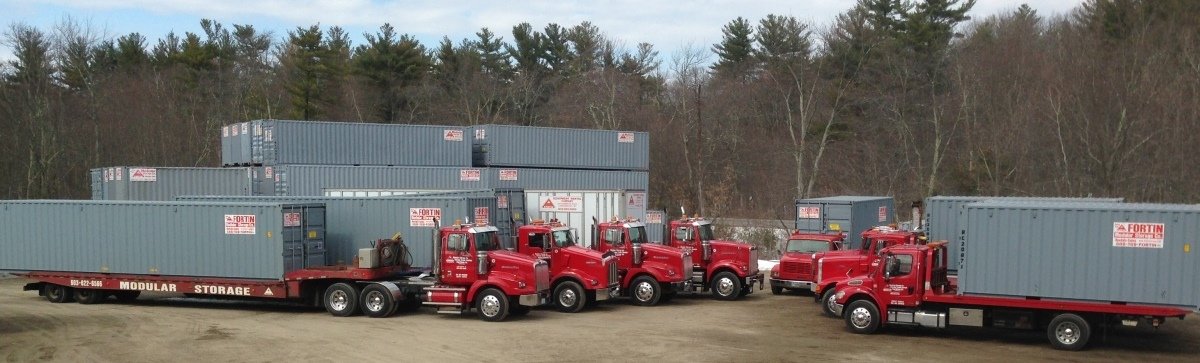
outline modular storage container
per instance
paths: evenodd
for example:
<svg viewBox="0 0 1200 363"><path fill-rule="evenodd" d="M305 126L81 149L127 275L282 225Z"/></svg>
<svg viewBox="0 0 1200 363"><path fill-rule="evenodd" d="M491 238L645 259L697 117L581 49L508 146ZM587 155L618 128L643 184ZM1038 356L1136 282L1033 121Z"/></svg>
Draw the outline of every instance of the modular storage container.
<svg viewBox="0 0 1200 363"><path fill-rule="evenodd" d="M649 135L645 132L498 125L474 126L473 157L474 165L481 167L519 167L620 170L649 170Z"/></svg>
<svg viewBox="0 0 1200 363"><path fill-rule="evenodd" d="M832 197L801 199L796 201L796 227L798 231L823 233L838 229L847 233L845 244L848 249L855 249L860 247L862 232L874 227L893 223L895 216L894 201L893 197L875 196L834 196Z"/></svg>
<svg viewBox="0 0 1200 363"><path fill-rule="evenodd" d="M634 171L567 170L555 169L499 168L420 167L300 165L275 166L269 174L275 179L274 195L321 196L371 196L486 189L565 190L646 190L648 186L648 171Z"/></svg>
<svg viewBox="0 0 1200 363"><path fill-rule="evenodd" d="M244 167L232 168L163 167L118 166L98 169L93 169L92 177L100 176L99 184L93 178L92 191L93 200L106 200L169 201L180 195L250 195L253 191L253 170Z"/></svg>
<svg viewBox="0 0 1200 363"><path fill-rule="evenodd" d="M472 197L241 197L213 196L182 196L179 200L190 201L252 202L257 203L321 203L327 210L326 248L329 264L350 265L358 255L359 249L372 247L375 240L390 238L400 232L411 255L410 263L414 266L429 268L433 254L433 236L438 232L433 229L433 218L437 216L442 224L446 225L458 220L474 222L481 219L493 222L496 209L496 197L478 196Z"/></svg>
<svg viewBox="0 0 1200 363"><path fill-rule="evenodd" d="M1200 234L1200 205L1180 205L1101 203L1020 202L985 201L968 205L963 229L967 232L964 242L966 253L959 271L959 292L969 294L1099 301L1177 306L1193 309L1200 307L1199 254L1192 251Z"/></svg>
<svg viewBox="0 0 1200 363"><path fill-rule="evenodd" d="M221 130L221 158L223 166L243 166L252 165L251 154L251 146L252 140L251 129L254 122L241 122L223 126Z"/></svg>
<svg viewBox="0 0 1200 363"><path fill-rule="evenodd" d="M260 120L262 131L261 142L251 141L251 145L258 145L261 151L261 165L272 165L304 164L309 165L386 165L435 166L471 166L471 141L466 138L467 128L452 126L328 122L274 120ZM252 157L259 152L251 150Z"/></svg>
<svg viewBox="0 0 1200 363"><path fill-rule="evenodd" d="M592 243L592 232L593 220L606 221L615 217L620 219L629 218L645 219L645 200L646 194L644 190L607 191L601 190L587 191L543 190L525 189L526 205L529 217L547 220L556 219L565 225L576 230L579 245L590 247Z"/></svg>
<svg viewBox="0 0 1200 363"><path fill-rule="evenodd" d="M308 204L93 201L47 200L0 201L0 263L0 270L21 271L48 271L262 279L281 279L286 272L305 267L324 265L324 206Z"/></svg>
<svg viewBox="0 0 1200 363"><path fill-rule="evenodd" d="M665 228L669 222L665 211L661 210L647 210L645 214L645 223L647 231L647 237L649 242L665 243Z"/></svg>
<svg viewBox="0 0 1200 363"><path fill-rule="evenodd" d="M964 218L966 211L965 206L974 203L986 201L1041 202L1050 202L1109 203L1116 203L1123 202L1123 198L1072 198L1050 197L1005 197L983 196L935 196L926 198L924 202L925 214L924 228L929 241L947 241L949 254L948 269L952 272L956 272L959 268L959 263L964 252L962 248L962 240L964 231L960 228L960 220Z"/></svg>

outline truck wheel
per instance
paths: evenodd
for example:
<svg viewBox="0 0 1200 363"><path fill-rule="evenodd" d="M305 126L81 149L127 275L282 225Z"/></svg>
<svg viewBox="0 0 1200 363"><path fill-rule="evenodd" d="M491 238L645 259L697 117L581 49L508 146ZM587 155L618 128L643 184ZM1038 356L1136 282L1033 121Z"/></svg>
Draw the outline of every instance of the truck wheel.
<svg viewBox="0 0 1200 363"><path fill-rule="evenodd" d="M496 322L504 320L509 313L509 304L508 297L498 290L494 288L487 288L482 291L477 299L476 306L479 316L483 321Z"/></svg>
<svg viewBox="0 0 1200 363"><path fill-rule="evenodd" d="M140 296L140 291L121 291L113 294L114 296L119 302L126 303L134 301Z"/></svg>
<svg viewBox="0 0 1200 363"><path fill-rule="evenodd" d="M880 314L878 309L872 302L865 300L856 300L848 305L845 311L845 318L846 324L852 333L861 334L870 334L875 332L878 328L880 324Z"/></svg>
<svg viewBox="0 0 1200 363"><path fill-rule="evenodd" d="M48 301L52 303L63 303L71 301L74 293L71 288L59 285L51 284L45 284L43 287L43 294Z"/></svg>
<svg viewBox="0 0 1200 363"><path fill-rule="evenodd" d="M323 303L327 311L334 316L342 317L351 316L358 312L358 300L359 292L357 288L347 283L335 283L327 288L324 294Z"/></svg>
<svg viewBox="0 0 1200 363"><path fill-rule="evenodd" d="M656 280L649 276L641 276L634 279L631 285L630 294L633 299L635 304L643 306L652 306L658 304L662 296L661 286Z"/></svg>
<svg viewBox="0 0 1200 363"><path fill-rule="evenodd" d="M559 311L569 313L573 313L578 312L584 308L587 297L582 287L577 283L573 281L564 281L556 286L554 290L554 302Z"/></svg>
<svg viewBox="0 0 1200 363"><path fill-rule="evenodd" d="M1064 313L1056 316L1050 323L1047 329L1047 334L1051 344L1056 349L1072 351L1077 351L1083 349L1088 343L1090 336L1090 327L1087 321L1078 315L1069 313Z"/></svg>
<svg viewBox="0 0 1200 363"><path fill-rule="evenodd" d="M821 296L819 302L821 303L823 312L826 316L835 318L839 316L838 315L835 310L837 304L835 297L836 291L832 288L828 288Z"/></svg>
<svg viewBox="0 0 1200 363"><path fill-rule="evenodd" d="M397 305L390 291L384 286L377 284L372 284L364 288L361 294L361 308L366 315L373 318L381 318L390 316L397 310Z"/></svg>
<svg viewBox="0 0 1200 363"><path fill-rule="evenodd" d="M737 300L740 296L742 286L742 282L733 273L726 271L715 275L711 283L711 287L714 297L723 300Z"/></svg>
<svg viewBox="0 0 1200 363"><path fill-rule="evenodd" d="M74 294L75 300L81 304L94 304L98 303L103 300L106 295L97 290L87 289L75 289Z"/></svg>
<svg viewBox="0 0 1200 363"><path fill-rule="evenodd" d="M771 289L772 294L775 295L781 295L783 292L784 288L777 286L772 286Z"/></svg>

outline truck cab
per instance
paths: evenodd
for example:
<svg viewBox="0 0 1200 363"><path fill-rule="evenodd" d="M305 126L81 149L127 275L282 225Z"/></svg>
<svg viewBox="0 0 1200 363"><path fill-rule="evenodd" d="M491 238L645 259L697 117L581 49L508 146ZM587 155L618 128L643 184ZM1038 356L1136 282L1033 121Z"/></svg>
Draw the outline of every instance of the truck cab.
<svg viewBox="0 0 1200 363"><path fill-rule="evenodd" d="M548 263L538 258L502 249L495 226L459 224L460 223L439 229L438 261L433 272L437 282L432 286L425 288L425 304L437 307L439 313L462 313L474 308L481 319L488 321L501 321L510 314L523 315L532 307L546 304L551 283Z"/></svg>
<svg viewBox="0 0 1200 363"><path fill-rule="evenodd" d="M865 274L871 265L878 262L881 251L888 247L907 244L921 244L925 242L924 235L918 232L902 230L887 226L879 226L861 232L862 242L860 248L848 250L829 251L824 253L816 259L814 282L811 289L818 300L822 305L823 311L830 316L835 316L832 307L833 287L855 276Z"/></svg>
<svg viewBox="0 0 1200 363"><path fill-rule="evenodd" d="M684 217L670 222L666 239L666 245L694 253L693 270L690 276L693 292L711 291L714 297L724 300L735 300L752 293L752 286L757 282L762 289L763 276L758 267L758 258L759 252L755 246L739 241L717 240L714 235L711 222L703 218L698 216L691 218Z"/></svg>
<svg viewBox="0 0 1200 363"><path fill-rule="evenodd" d="M603 253L576 245L575 231L552 219L548 222L541 220L534 220L529 224L518 227L516 252L543 260L549 264L551 279L551 301L560 311L574 313L598 301L607 300L619 292L620 282L619 268L616 256L611 253Z"/></svg>
<svg viewBox="0 0 1200 363"><path fill-rule="evenodd" d="M693 264L691 254L678 248L648 243L644 224L636 220L619 220L615 219L605 222L594 222L593 239L592 248L599 252L614 255L618 264L620 276L620 289L624 295L631 297L636 305L651 306L669 300L678 292L687 290L688 278L692 273Z"/></svg>
<svg viewBox="0 0 1200 363"><path fill-rule="evenodd" d="M772 293L777 295L782 293L785 289L810 290L816 282L815 266L818 259L824 256L826 252L844 250L845 234L840 232L836 233L807 233L795 230L789 237L780 250L780 256L779 263L772 267L770 274L771 288Z"/></svg>

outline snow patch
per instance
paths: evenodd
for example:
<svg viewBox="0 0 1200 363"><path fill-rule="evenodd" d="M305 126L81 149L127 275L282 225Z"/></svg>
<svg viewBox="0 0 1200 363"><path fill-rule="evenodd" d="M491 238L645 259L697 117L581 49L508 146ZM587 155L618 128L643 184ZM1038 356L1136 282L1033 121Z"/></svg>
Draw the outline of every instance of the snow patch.
<svg viewBox="0 0 1200 363"><path fill-rule="evenodd" d="M761 260L761 258L758 262L760 272L761 271L767 271L771 269L776 265L778 264L778 260Z"/></svg>

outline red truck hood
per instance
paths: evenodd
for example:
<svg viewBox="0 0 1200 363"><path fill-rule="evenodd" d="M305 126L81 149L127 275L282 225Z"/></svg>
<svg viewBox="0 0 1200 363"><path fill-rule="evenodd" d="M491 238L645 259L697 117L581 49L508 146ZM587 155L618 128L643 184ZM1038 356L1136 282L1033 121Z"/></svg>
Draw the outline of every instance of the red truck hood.
<svg viewBox="0 0 1200 363"><path fill-rule="evenodd" d="M683 251L677 248L673 247L656 244L648 243L641 244L643 250L648 254L656 254L671 255L673 254L677 257L682 257Z"/></svg>
<svg viewBox="0 0 1200 363"><path fill-rule="evenodd" d="M593 259L598 261L603 259L604 254L598 251L577 246L568 246L570 247L563 248L562 251L572 256L576 256L585 258L589 259Z"/></svg>
<svg viewBox="0 0 1200 363"><path fill-rule="evenodd" d="M535 257L511 251L503 250L494 250L488 252L488 257L495 260L498 262L506 262L515 264L526 263L531 264L540 260Z"/></svg>

